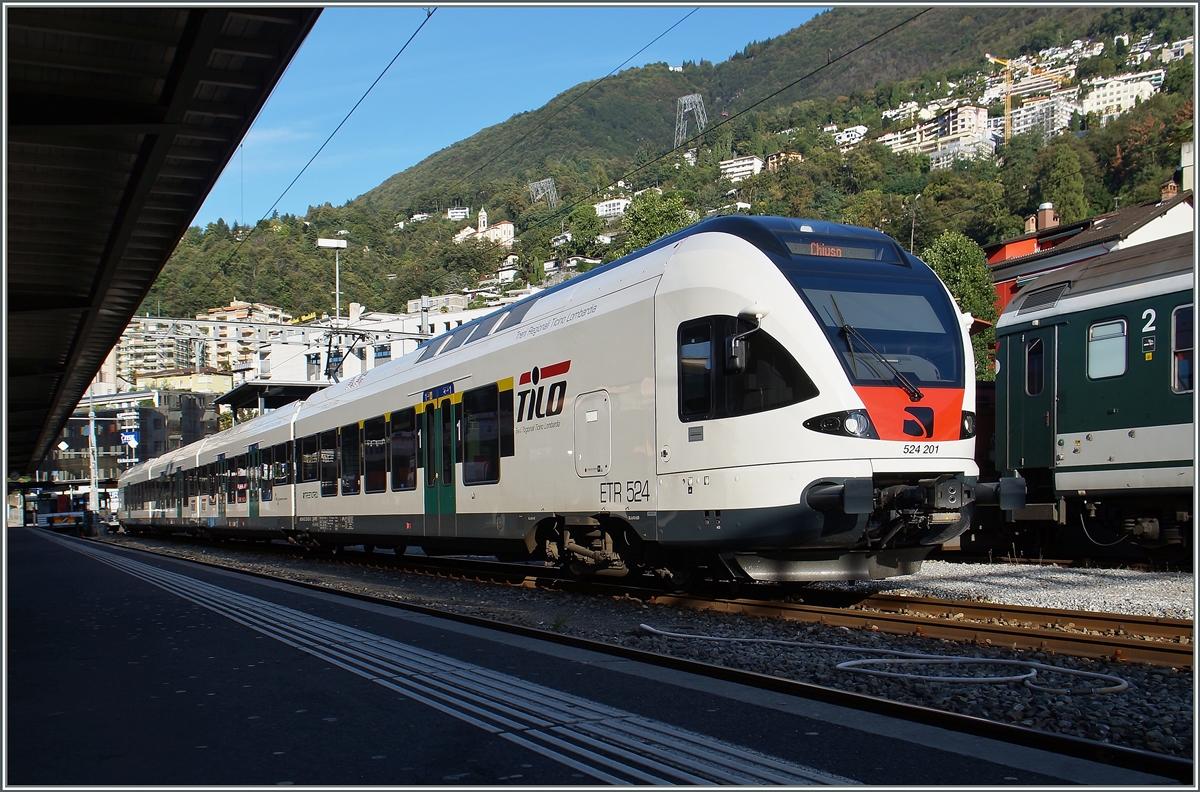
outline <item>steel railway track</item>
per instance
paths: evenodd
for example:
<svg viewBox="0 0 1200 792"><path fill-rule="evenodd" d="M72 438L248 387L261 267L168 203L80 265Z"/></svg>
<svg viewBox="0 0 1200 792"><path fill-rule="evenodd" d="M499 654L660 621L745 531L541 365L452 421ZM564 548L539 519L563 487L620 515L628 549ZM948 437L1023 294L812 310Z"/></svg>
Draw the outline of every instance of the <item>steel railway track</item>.
<svg viewBox="0 0 1200 792"><path fill-rule="evenodd" d="M254 572L212 561L188 560L193 563L237 571L243 574L369 602L584 649L639 662L884 715L915 722L1162 776L1184 783L1194 782L1194 764L1192 760L974 717L737 669L685 659L523 626L355 592L335 590L316 583L302 582L264 572ZM404 567L431 574L467 579L490 580L514 585L537 586L539 578L534 573L523 575L510 564L490 564L484 561L461 566L460 559L440 558L413 563L414 557L401 557L386 568ZM731 610L735 607L768 608L779 606L750 601L710 600L714 608ZM658 602L690 607L702 599L656 594ZM123 547L139 552L160 555L165 553L121 543ZM554 577L555 584L570 585L571 581ZM382 567L381 556L368 565Z"/></svg>

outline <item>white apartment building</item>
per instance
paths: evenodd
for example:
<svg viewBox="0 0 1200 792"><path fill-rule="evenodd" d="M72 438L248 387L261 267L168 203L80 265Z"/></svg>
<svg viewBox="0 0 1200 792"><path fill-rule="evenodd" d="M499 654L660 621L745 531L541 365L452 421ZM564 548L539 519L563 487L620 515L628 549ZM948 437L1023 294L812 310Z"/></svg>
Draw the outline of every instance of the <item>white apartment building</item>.
<svg viewBox="0 0 1200 792"><path fill-rule="evenodd" d="M622 217L632 202L631 198L619 197L603 201L594 205L597 216L602 218L607 217Z"/></svg>
<svg viewBox="0 0 1200 792"><path fill-rule="evenodd" d="M470 207L451 207L447 209L446 218L453 221L462 221L470 218Z"/></svg>
<svg viewBox="0 0 1200 792"><path fill-rule="evenodd" d="M990 139L986 108L970 105L962 105L942 112L934 119L879 137L878 142L888 146L894 153L914 152L932 155L942 149L957 148L974 152L982 150L976 144Z"/></svg>
<svg viewBox="0 0 1200 792"><path fill-rule="evenodd" d="M259 334L252 328L230 324L201 328L200 331L211 339L204 344L203 365L217 369L228 368L238 372L245 372L257 367ZM227 306L211 309L196 315L196 319L216 322L278 324L288 324L293 317L275 306L261 303L251 303L235 299ZM187 365L182 360L179 365ZM170 369L175 366L163 366Z"/></svg>
<svg viewBox="0 0 1200 792"><path fill-rule="evenodd" d="M1165 45L1160 52L1160 60L1165 64L1182 58L1193 53L1193 48L1194 40L1192 36L1183 40Z"/></svg>
<svg viewBox="0 0 1200 792"><path fill-rule="evenodd" d="M761 172L764 166L764 162L760 157L752 156L737 157L719 162L720 173L722 178L728 178L731 182L736 183Z"/></svg>
<svg viewBox="0 0 1200 792"><path fill-rule="evenodd" d="M865 125L858 125L846 128L834 134L834 139L841 150L846 151L862 142L867 135L868 129Z"/></svg>
<svg viewBox="0 0 1200 792"><path fill-rule="evenodd" d="M1035 97L1030 99L1022 106L1011 111L1012 133L1016 135L1031 131L1037 131L1041 133L1044 140L1060 133L1069 127L1073 113L1081 110L1078 100L1079 91L1078 86L1056 92L1047 97ZM1004 134L1004 116L997 116L986 121L994 139L1001 140Z"/></svg>
<svg viewBox="0 0 1200 792"><path fill-rule="evenodd" d="M1150 72L1125 74L1112 77L1086 81L1085 86L1086 96L1080 101L1081 113L1097 113L1103 125L1116 116L1131 109L1157 92L1165 73L1161 68Z"/></svg>
<svg viewBox="0 0 1200 792"><path fill-rule="evenodd" d="M422 309L422 302L426 301L425 307L431 313L450 312L460 312L466 310L469 300L467 296L462 294L449 294L437 296L412 299L407 302L406 310L408 314L418 314Z"/></svg>
<svg viewBox="0 0 1200 792"><path fill-rule="evenodd" d="M995 151L995 144L993 140L989 138L953 139L945 146L929 153L931 171L951 167L955 161L962 159L972 159L991 158Z"/></svg>

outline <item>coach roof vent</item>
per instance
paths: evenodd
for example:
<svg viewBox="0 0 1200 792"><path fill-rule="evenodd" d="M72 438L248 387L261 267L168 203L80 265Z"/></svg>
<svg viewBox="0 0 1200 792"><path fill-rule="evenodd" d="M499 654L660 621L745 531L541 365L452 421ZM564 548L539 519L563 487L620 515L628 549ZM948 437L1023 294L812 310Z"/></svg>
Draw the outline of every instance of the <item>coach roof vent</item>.
<svg viewBox="0 0 1200 792"><path fill-rule="evenodd" d="M1068 287L1070 283L1060 283L1048 288L1028 294L1018 311L1018 315L1053 307L1056 305L1061 296Z"/></svg>

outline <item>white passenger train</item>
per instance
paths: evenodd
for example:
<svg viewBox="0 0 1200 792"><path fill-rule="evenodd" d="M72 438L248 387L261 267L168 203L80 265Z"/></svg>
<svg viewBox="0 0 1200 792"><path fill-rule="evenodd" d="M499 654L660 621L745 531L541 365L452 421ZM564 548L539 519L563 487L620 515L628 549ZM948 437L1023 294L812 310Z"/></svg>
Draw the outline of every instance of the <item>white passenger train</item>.
<svg viewBox="0 0 1200 792"><path fill-rule="evenodd" d="M974 460L974 388L969 323L931 269L880 232L816 221L734 216L706 220L621 259L435 338L408 355L288 406L130 469L121 479L121 520L128 530L278 538L328 548L361 545L557 560L582 573L624 574L631 570L763 580L856 579L912 573L931 549L966 530L974 503L1023 498L1020 479L982 485Z"/></svg>

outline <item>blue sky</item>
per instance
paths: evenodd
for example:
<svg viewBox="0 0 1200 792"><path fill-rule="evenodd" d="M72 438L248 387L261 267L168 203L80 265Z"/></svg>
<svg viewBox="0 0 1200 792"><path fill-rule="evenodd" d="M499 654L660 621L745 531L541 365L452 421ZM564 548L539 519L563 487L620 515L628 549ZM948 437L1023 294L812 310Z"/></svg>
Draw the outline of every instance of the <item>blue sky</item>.
<svg viewBox="0 0 1200 792"><path fill-rule="evenodd" d="M560 93L584 81L603 77L697 7L673 5L654 7L440 7L394 65L278 205L279 213L304 214L310 205L346 203L435 152L518 113L536 109ZM324 11L192 223L203 227L216 219L254 224L265 213L426 17L421 7L332 7ZM820 8L777 6L702 7L624 67L631 68L655 62L723 61L749 43L780 35L806 22Z"/></svg>

